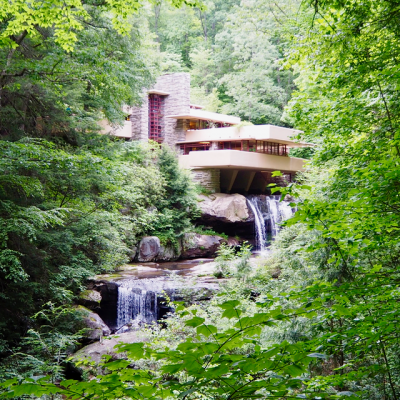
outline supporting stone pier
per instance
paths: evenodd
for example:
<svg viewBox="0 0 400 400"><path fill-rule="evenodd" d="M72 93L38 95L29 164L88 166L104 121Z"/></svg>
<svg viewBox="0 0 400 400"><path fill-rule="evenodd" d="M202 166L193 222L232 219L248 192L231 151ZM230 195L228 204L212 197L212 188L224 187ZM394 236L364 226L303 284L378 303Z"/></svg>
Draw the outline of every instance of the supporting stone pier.
<svg viewBox="0 0 400 400"><path fill-rule="evenodd" d="M246 194L250 193L257 194L268 193L268 183L275 183L279 186L286 186L288 182L292 182L294 174L284 172L282 177L272 177L272 171L264 171L233 169L201 168L197 169L192 169L191 173L193 181L203 187L211 193L237 193Z"/></svg>
<svg viewBox="0 0 400 400"><path fill-rule="evenodd" d="M193 181L203 187L207 190L212 193L219 193L221 189L220 186L220 169L195 169L191 171L192 179Z"/></svg>

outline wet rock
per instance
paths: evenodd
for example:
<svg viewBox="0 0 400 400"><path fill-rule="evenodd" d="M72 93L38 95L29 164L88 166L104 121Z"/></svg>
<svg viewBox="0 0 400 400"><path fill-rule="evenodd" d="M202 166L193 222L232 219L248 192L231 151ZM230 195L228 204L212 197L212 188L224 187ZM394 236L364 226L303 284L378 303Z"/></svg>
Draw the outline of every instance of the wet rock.
<svg viewBox="0 0 400 400"><path fill-rule="evenodd" d="M218 193L207 196L200 196L198 205L201 210L202 214L201 220L206 221L217 221L227 223L243 222L251 219L252 215L248 208L246 199L243 195L237 194L229 194Z"/></svg>
<svg viewBox="0 0 400 400"><path fill-rule="evenodd" d="M241 242L238 238L232 237L228 237L227 244L230 246L235 247L240 246Z"/></svg>
<svg viewBox="0 0 400 400"><path fill-rule="evenodd" d="M102 300L101 294L98 291L94 290L86 290L80 293L78 300L78 303L92 310L94 310L99 309L101 300Z"/></svg>
<svg viewBox="0 0 400 400"><path fill-rule="evenodd" d="M118 351L115 347L117 344L124 343L136 343L148 341L148 333L144 333L139 331L131 331L114 336L114 335L104 340L85 346L72 356L71 360L76 363L86 364L93 363L98 364L101 360L103 355L110 355L114 359L125 358L124 354Z"/></svg>
<svg viewBox="0 0 400 400"><path fill-rule="evenodd" d="M96 310L96 311L100 317L104 322L111 330L115 329L115 321L117 317L118 288L118 284L112 281L118 274L106 275L110 281L105 280L105 275L100 276L97 281L95 276L92 284L94 289L100 292L102 299L100 305L100 309Z"/></svg>
<svg viewBox="0 0 400 400"><path fill-rule="evenodd" d="M100 340L104 336L109 336L111 333L111 331L98 314L97 314L83 306L78 306L77 309L82 314L83 318L83 323L87 330L86 334L86 338L90 340Z"/></svg>
<svg viewBox="0 0 400 400"><path fill-rule="evenodd" d="M143 237L141 241L140 242L138 252L138 261L141 262L147 262L152 261L156 258L160 251L161 246L159 238L155 236L146 236L148 237Z"/></svg>
<svg viewBox="0 0 400 400"><path fill-rule="evenodd" d="M198 258L203 257L214 257L216 254L216 252L220 245L225 239L219 236L211 235L204 235L193 233L188 233L184 235L183 242L183 248L181 256L182 259Z"/></svg>

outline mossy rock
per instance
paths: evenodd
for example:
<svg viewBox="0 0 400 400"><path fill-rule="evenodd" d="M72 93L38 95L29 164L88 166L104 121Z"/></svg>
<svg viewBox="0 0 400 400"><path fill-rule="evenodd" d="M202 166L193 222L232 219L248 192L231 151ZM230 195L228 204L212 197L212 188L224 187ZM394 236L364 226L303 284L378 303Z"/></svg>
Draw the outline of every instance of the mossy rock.
<svg viewBox="0 0 400 400"><path fill-rule="evenodd" d="M79 295L79 299L85 301L96 302L94 303L100 304L102 297L101 299L101 295L98 291L94 290L85 290Z"/></svg>

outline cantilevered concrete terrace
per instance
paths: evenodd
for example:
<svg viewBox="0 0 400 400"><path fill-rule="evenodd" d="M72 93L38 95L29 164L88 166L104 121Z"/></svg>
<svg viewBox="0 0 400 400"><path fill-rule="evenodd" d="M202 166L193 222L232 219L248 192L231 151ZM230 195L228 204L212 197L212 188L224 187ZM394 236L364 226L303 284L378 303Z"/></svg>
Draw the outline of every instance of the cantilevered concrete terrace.
<svg viewBox="0 0 400 400"><path fill-rule="evenodd" d="M276 143L286 144L290 147L305 147L310 145L306 143L295 142L292 138L302 131L270 125L251 125L238 127L236 126L211 129L189 130L187 131L185 141L180 143L207 142L221 141L250 140L268 141Z"/></svg>
<svg viewBox="0 0 400 400"><path fill-rule="evenodd" d="M205 168L230 169L265 171L273 171L278 170L288 172L295 172L303 170L305 160L298 158L258 153L236 150L209 150L207 151L193 151L186 155L180 155L179 160L180 166L188 169Z"/></svg>
<svg viewBox="0 0 400 400"><path fill-rule="evenodd" d="M297 172L304 170L305 160L289 156L289 149L295 147L304 147L310 144L297 142L292 139L301 131L269 125L257 126L227 127L223 128L191 130L187 131L185 141L179 142L181 153L179 160L180 166L191 170L194 175L199 171L211 171L218 171L219 181L219 190L223 192L265 193L268 183L278 183L276 178L272 177L272 171L281 171L284 175L282 183L292 181ZM214 181L217 179L214 172Z"/></svg>

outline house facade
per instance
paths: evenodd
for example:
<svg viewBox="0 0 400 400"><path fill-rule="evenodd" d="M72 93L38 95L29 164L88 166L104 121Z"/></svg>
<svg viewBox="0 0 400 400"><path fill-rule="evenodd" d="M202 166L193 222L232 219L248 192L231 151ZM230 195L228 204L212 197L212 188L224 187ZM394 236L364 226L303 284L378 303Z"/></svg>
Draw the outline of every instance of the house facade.
<svg viewBox="0 0 400 400"><path fill-rule="evenodd" d="M270 173L277 170L282 172L286 181L292 181L296 172L304 169L304 159L289 157L289 148L308 146L308 144L296 142L291 138L300 132L295 130L271 125L242 125L239 117L204 111L201 106L190 103L190 75L186 73L174 73L159 77L154 87L144 93L142 105L138 107L127 107L126 111L129 116L122 127L111 127L104 122L103 132L130 140L148 141L149 139L166 144L178 152L180 166L190 169L194 180L212 192L265 193L267 184L277 180Z"/></svg>

